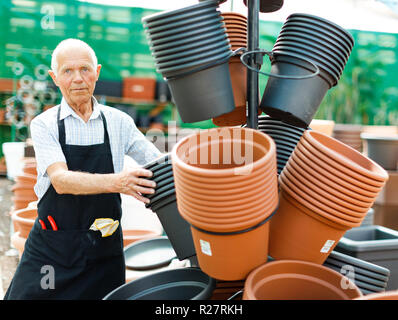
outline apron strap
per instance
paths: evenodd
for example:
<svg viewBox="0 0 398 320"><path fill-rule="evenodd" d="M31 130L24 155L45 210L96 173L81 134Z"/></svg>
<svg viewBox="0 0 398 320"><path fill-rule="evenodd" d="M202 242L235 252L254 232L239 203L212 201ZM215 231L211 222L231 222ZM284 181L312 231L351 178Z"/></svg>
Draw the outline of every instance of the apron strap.
<svg viewBox="0 0 398 320"><path fill-rule="evenodd" d="M60 116L61 104L58 109L57 116L58 129L59 135L59 139L62 149L64 148L66 139L65 134L65 130L64 119L60 120ZM108 145L109 145L109 141L110 141L108 132L107 128L107 124L106 119L102 111L100 109L100 115L102 119L104 127L104 143Z"/></svg>

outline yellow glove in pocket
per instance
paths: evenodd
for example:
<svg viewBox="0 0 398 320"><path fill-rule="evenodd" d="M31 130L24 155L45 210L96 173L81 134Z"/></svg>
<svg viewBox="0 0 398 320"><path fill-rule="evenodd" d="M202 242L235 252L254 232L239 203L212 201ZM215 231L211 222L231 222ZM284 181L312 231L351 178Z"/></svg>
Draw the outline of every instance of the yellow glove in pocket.
<svg viewBox="0 0 398 320"><path fill-rule="evenodd" d="M118 220L114 220L110 218L99 218L94 221L94 222L89 229L95 231L100 231L102 235L102 237L106 237L111 235L115 232L119 225L119 221Z"/></svg>

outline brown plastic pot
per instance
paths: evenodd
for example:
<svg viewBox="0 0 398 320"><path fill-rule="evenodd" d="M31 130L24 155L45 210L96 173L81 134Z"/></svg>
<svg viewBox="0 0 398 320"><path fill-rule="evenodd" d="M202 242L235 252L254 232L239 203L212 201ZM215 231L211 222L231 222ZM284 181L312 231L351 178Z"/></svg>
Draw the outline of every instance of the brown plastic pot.
<svg viewBox="0 0 398 320"><path fill-rule="evenodd" d="M301 139L296 147L315 163L322 167L330 173L335 176L345 180L359 187L365 191L372 193L377 195L381 188L382 187L374 186L369 184L369 179L364 179L368 182L364 182L359 175L355 177L350 174L350 170L343 166L339 166L333 159L321 153L308 143L305 139ZM346 172L341 170L347 170Z"/></svg>
<svg viewBox="0 0 398 320"><path fill-rule="evenodd" d="M226 33L228 34L230 32L239 32L244 34L247 35L247 27L244 27L238 24L235 24L231 23L226 25Z"/></svg>
<svg viewBox="0 0 398 320"><path fill-rule="evenodd" d="M231 112L224 114L212 119L214 124L220 126L231 126L240 125L246 122L246 82L247 82L246 75L246 68L240 61L239 57L232 57L229 62L229 67L234 98L235 105L235 109Z"/></svg>
<svg viewBox="0 0 398 320"><path fill-rule="evenodd" d="M348 147L339 141L322 133L311 130L306 130L303 135L303 138L309 142L321 151L348 169L351 174L356 177L357 175L363 176L369 179L369 184L382 187L388 178L387 172L379 165L359 152L353 149Z"/></svg>
<svg viewBox="0 0 398 320"><path fill-rule="evenodd" d="M367 205L371 204L373 198L362 196L359 192L360 189L356 187L351 185L343 180L339 180L339 183L335 182L335 177L331 178L326 175L322 172L315 170L314 165L310 163L307 163L307 158L300 153L298 149L292 152L291 158L290 165L304 177L315 182L316 181L323 184L325 190L342 198L347 197L347 202L349 198L354 204L362 204Z"/></svg>
<svg viewBox="0 0 398 320"><path fill-rule="evenodd" d="M358 287L350 280L339 273L326 267L310 262L291 260L286 260L282 261L273 261L263 265L250 272L245 282L243 300L350 300L363 296ZM347 289L342 288L341 283L343 282L349 284Z"/></svg>
<svg viewBox="0 0 398 320"><path fill-rule="evenodd" d="M308 196L296 185L284 177L282 172L279 177L279 182L282 189L286 191L290 195L303 205L315 213L333 221L347 225L347 224L352 227L357 224L362 222L366 213L364 213L362 217L353 217L349 215L345 214L327 206L320 202L315 200L310 196Z"/></svg>
<svg viewBox="0 0 398 320"><path fill-rule="evenodd" d="M268 246L269 224L268 222L250 231L230 235L226 234L211 234L207 232L200 231L194 227L191 227L192 235L199 265L202 271L214 278L220 280L232 281L245 279L249 272L258 266L264 264L268 258Z"/></svg>
<svg viewBox="0 0 398 320"><path fill-rule="evenodd" d="M179 174L176 174L175 179L177 181L177 185L181 185L181 192L185 194L186 190L190 197L198 199L217 202L222 201L231 201L235 199L240 199L243 197L249 197L255 194L259 197L258 193L262 190L264 192L273 191L274 185L277 185L277 179L275 173L277 168L274 166L273 170L265 173L265 174L254 178L258 179L244 179L245 184L240 189L239 186L235 188L227 184L224 185L225 190L211 190L205 182L197 183L186 178Z"/></svg>
<svg viewBox="0 0 398 320"><path fill-rule="evenodd" d="M318 187L314 186L311 182L297 174L297 175L294 174L292 169L288 167L285 167L282 173L286 178L297 186L300 186L301 190L306 194L319 202L344 214L355 217L363 217L368 211L373 203L371 203L368 207L364 207L356 206L345 201L339 198L333 196L327 192Z"/></svg>
<svg viewBox="0 0 398 320"><path fill-rule="evenodd" d="M37 168L36 164L32 165L33 164L25 164L23 167L23 171L24 173L32 175L37 176Z"/></svg>
<svg viewBox="0 0 398 320"><path fill-rule="evenodd" d="M33 201L37 200L37 196L36 198L29 197L25 197L15 196L11 198L11 199L14 205L14 210L24 209L25 208Z"/></svg>
<svg viewBox="0 0 398 320"><path fill-rule="evenodd" d="M255 193L252 192L247 194L237 194L235 197L218 199L215 197L212 199L206 198L202 198L195 196L195 194L188 191L186 189L176 192L178 198L183 197L190 203L196 204L204 207L210 210L228 211L232 209L236 206L240 206L245 203L251 203L253 206L258 203L264 202L272 198L277 192L278 184L276 179L272 183L270 188L266 188L260 189Z"/></svg>
<svg viewBox="0 0 398 320"><path fill-rule="evenodd" d="M20 232L20 237L27 238L29 234L38 215L37 209L30 209L24 208L26 209L17 210L12 213L12 219L16 226L18 231Z"/></svg>
<svg viewBox="0 0 398 320"><path fill-rule="evenodd" d="M222 210L226 208L207 208L204 206L200 206L188 201L185 197L180 196L178 200L178 205L186 210L187 214L188 215L199 221L213 223L221 222L222 223L226 223L247 220L254 217L264 215L269 211L273 211L277 207L278 201L278 196L258 204L247 203L235 208L229 208L229 210ZM226 220L228 219L237 219L235 220Z"/></svg>
<svg viewBox="0 0 398 320"><path fill-rule="evenodd" d="M201 229L212 232L237 232L257 225L264 221L269 216L265 213L269 210L265 209L260 210L252 214L254 217L250 216L246 217L230 218L226 218L222 219L216 218L212 219L207 217L200 217L197 215L189 213L193 210L185 210L179 208L179 211L184 220L185 220L190 224L195 226Z"/></svg>
<svg viewBox="0 0 398 320"><path fill-rule="evenodd" d="M208 194L221 196L234 194L239 193L242 191L247 191L251 186L255 187L263 185L264 181L268 181L270 176L276 172L276 164L274 164L271 169L271 170L259 173L254 176L237 182L231 183L221 183L216 184L211 181L200 181L196 180L191 176L186 177L182 171L181 173L177 167L174 171L174 182L176 179L179 180L189 188L190 187L195 192L199 195L208 195ZM208 189L202 189L204 185Z"/></svg>
<svg viewBox="0 0 398 320"><path fill-rule="evenodd" d="M29 185L33 186L36 184L37 180L37 176L30 174L24 173L15 177L15 181L16 183L20 183L24 185Z"/></svg>
<svg viewBox="0 0 398 320"><path fill-rule="evenodd" d="M297 206L293 205L291 201L288 201L283 190L279 196L279 206L277 211L270 221L269 255L276 260L287 259L293 259L307 261L322 264L337 244L349 227L341 225L337 225L338 228L331 223L326 223L314 215L310 215L302 210Z"/></svg>
<svg viewBox="0 0 398 320"><path fill-rule="evenodd" d="M193 175L205 178L212 177L223 178L229 178L231 183L241 180L243 173L249 174L264 166L268 163L276 160L276 146L272 138L265 134L256 130L247 128L234 128L224 127L205 130L193 135L184 138L175 145L171 153L172 155L173 168L178 167L183 171ZM230 159L233 160L233 151L239 150L243 153L244 163L243 165L235 163L227 164L223 164L223 158L219 156L218 159L219 164L213 164L212 154L214 157L214 152L208 152L211 145L218 147L216 150L219 154L226 153L230 154ZM199 156L207 153L207 159L201 165ZM191 155L196 153L195 160L197 164L189 164ZM220 152L221 147L227 150L228 151ZM228 138L233 136L235 132L235 139ZM212 140L212 135L217 137ZM225 135L222 140L219 138ZM248 155L245 151L249 151Z"/></svg>

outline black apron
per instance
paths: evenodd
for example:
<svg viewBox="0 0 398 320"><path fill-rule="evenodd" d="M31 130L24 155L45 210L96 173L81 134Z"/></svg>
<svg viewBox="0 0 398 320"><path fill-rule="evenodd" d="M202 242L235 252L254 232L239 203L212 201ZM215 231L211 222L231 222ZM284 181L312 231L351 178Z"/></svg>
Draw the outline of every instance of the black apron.
<svg viewBox="0 0 398 320"><path fill-rule="evenodd" d="M56 194L55 188L51 185L38 204L38 216L25 244L25 249L13 279L3 299L101 299L114 289L125 283L125 266L121 225L111 236L102 237L100 231L88 230L96 218L110 218L121 221L121 199L119 193L84 195ZM114 173L112 157L105 117L101 111L104 128L104 143L86 146L70 145L65 145L65 131L64 120L60 120L60 106L57 117L58 121L59 139L69 170L103 174ZM53 217L58 227L58 232L53 230L47 218L48 214ZM43 230L38 219L44 220L48 229Z"/></svg>

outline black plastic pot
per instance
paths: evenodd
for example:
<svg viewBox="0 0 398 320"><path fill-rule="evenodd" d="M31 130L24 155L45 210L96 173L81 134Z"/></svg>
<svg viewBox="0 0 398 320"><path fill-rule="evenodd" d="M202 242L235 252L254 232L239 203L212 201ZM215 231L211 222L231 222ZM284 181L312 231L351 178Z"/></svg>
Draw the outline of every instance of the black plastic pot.
<svg viewBox="0 0 398 320"><path fill-rule="evenodd" d="M232 111L235 109L235 105L231 80L228 61L195 73L184 76L168 79L169 85L178 110L181 118L184 123L189 123L207 120Z"/></svg>
<svg viewBox="0 0 398 320"><path fill-rule="evenodd" d="M328 50L332 51L334 54L338 55L344 64L345 64L348 59L349 55L347 55L346 50L340 45L336 42L333 43L333 41L329 39L324 39L318 36L311 36L305 33L301 33L293 31L287 30L285 29L279 33L278 39L286 39L286 40L302 42L304 44L310 45L314 45L317 49Z"/></svg>
<svg viewBox="0 0 398 320"><path fill-rule="evenodd" d="M150 46L154 48L156 51L156 47L163 44L170 44L170 47L174 46L174 42L176 42L182 40L189 40L191 37L203 35L205 36L209 33L217 30L222 29L223 25L221 21L218 21L220 22L210 24L206 27L200 28L179 34L174 35L152 40L148 38ZM225 32L225 28L223 31Z"/></svg>
<svg viewBox="0 0 398 320"><path fill-rule="evenodd" d="M259 11L262 12L266 13L269 12L274 12L278 10L283 6L284 0L260 0L260 4ZM243 0L244 3L247 7L247 0Z"/></svg>
<svg viewBox="0 0 398 320"><path fill-rule="evenodd" d="M156 188L155 193L148 195L146 195L146 198L151 199L152 199L163 194L165 192L169 191L175 187L174 182L172 182L168 184L161 187Z"/></svg>
<svg viewBox="0 0 398 320"><path fill-rule="evenodd" d="M346 30L333 22L318 16L308 14L300 13L295 13L288 16L287 21L297 21L295 20L303 21L318 25L319 26L337 34L347 41L349 45L353 46L354 44L354 39L350 33Z"/></svg>
<svg viewBox="0 0 398 320"><path fill-rule="evenodd" d="M179 260L183 260L190 257L196 255L194 244L192 237L191 228L188 222L184 219L183 219L178 210L176 200L170 202L160 206L156 202L152 209L156 214L161 223L165 233L168 237Z"/></svg>
<svg viewBox="0 0 398 320"><path fill-rule="evenodd" d="M211 32L200 34L195 36L182 39L175 41L169 42L161 45L151 46L150 47L151 52L153 56L162 54L167 51L171 49L177 49L182 51L186 50L186 46L190 46L199 45L200 42L209 41L209 42L213 40L221 35L226 37L225 29L220 28Z"/></svg>
<svg viewBox="0 0 398 320"><path fill-rule="evenodd" d="M272 130L281 130L284 132L290 133L296 135L296 136L300 136L303 134L304 130L303 128L299 128L297 127L293 128L292 126L283 125L283 123L279 124L268 124L270 123L262 124L264 123L259 121L258 127L265 130L269 129Z"/></svg>
<svg viewBox="0 0 398 320"><path fill-rule="evenodd" d="M221 41L228 39L227 35L222 32L220 32L214 36L207 37L204 39L186 44L185 44L168 49L162 50L154 50L153 49L152 54L155 59L155 61L157 61L156 59L160 59L166 57L168 57L173 54L180 53L188 52L192 50L196 50L204 47L210 45L219 43Z"/></svg>
<svg viewBox="0 0 398 320"><path fill-rule="evenodd" d="M224 41L215 46L213 50L202 51L196 54L192 54L188 56L176 59L171 59L167 61L163 62L155 63L155 66L160 70L193 62L199 61L202 59L204 59L221 54L230 52L231 48L228 41Z"/></svg>
<svg viewBox="0 0 398 320"><path fill-rule="evenodd" d="M285 127L269 125L259 125L258 128L263 132L265 132L276 137L297 139L299 140L301 137L303 133L302 131L296 131L292 129Z"/></svg>
<svg viewBox="0 0 398 320"><path fill-rule="evenodd" d="M327 31L326 29L317 27L317 26L295 21L288 21L283 24L281 31L295 31L301 33L319 37L323 39L327 39L336 42L342 48L344 48L344 52L346 52L348 58L352 49L351 45L345 41L339 36L334 33Z"/></svg>
<svg viewBox="0 0 398 320"><path fill-rule="evenodd" d="M215 10L210 10L209 12L194 16L189 18L183 19L177 21L164 24L160 26L155 27L150 25L145 25L145 30L147 34L153 35L167 31L170 31L169 35L172 35L174 30L181 28L186 28L187 31L191 26L196 23L208 20L209 21L215 18L220 17L221 13Z"/></svg>
<svg viewBox="0 0 398 320"><path fill-rule="evenodd" d="M214 15L210 18L203 17L199 22L193 23L189 23L188 25L175 28L169 28L168 30L164 30L160 32L154 32L156 33L151 32L151 28L146 29L146 34L148 38L153 44L158 40L168 38L166 39L171 39L178 35L189 35L196 34L195 30L204 30L208 27L214 26L223 27L222 20L223 20L219 13Z"/></svg>
<svg viewBox="0 0 398 320"><path fill-rule="evenodd" d="M318 45L313 41L304 40L298 37L288 36L283 36L279 35L275 45L286 45L295 47L300 48L324 58L331 62L335 67L340 69L341 74L343 70L348 59L344 59L341 55L336 53L331 50L324 47L325 46Z"/></svg>
<svg viewBox="0 0 398 320"><path fill-rule="evenodd" d="M366 151L368 157L376 162L384 168L384 169L393 171L398 170L398 135L394 137L384 137L378 136L371 134L365 133L361 133L360 137L364 142L364 148Z"/></svg>
<svg viewBox="0 0 398 320"><path fill-rule="evenodd" d="M278 118L294 126L305 128L308 127L318 109L326 93L332 86L319 75L314 77L306 79L282 79L273 77L269 77L268 81L261 100L260 107L264 112L272 117ZM271 73L283 75L293 75L297 76L313 74L313 67L303 60L295 58L291 56L286 56L282 58L276 58L276 62L272 63Z"/></svg>
<svg viewBox="0 0 398 320"><path fill-rule="evenodd" d="M324 58L319 55L314 54L308 50L303 49L296 47L285 45L280 45L276 44L273 49L273 53L284 54L295 54L297 58L305 58L313 61L318 67L322 68L321 70L329 75L333 79L331 83L332 86L336 85L341 75L340 69L336 67ZM323 75L325 74L320 74Z"/></svg>
<svg viewBox="0 0 398 320"><path fill-rule="evenodd" d="M143 24L152 25L156 22L162 21L166 21L170 22L172 21L176 21L180 19L184 19L188 16L196 15L199 11L201 15L204 8L211 8L214 10L216 10L218 6L218 3L209 1L204 2L189 6L174 10L164 11L147 16L143 17L142 20Z"/></svg>
<svg viewBox="0 0 398 320"><path fill-rule="evenodd" d="M143 164L143 168L150 170L152 168L160 164L167 164L170 160L171 162L171 154L169 153L166 154L160 157L159 158L149 162L144 165Z"/></svg>
<svg viewBox="0 0 398 320"><path fill-rule="evenodd" d="M160 272L143 277L123 285L105 296L103 300L206 300L210 298L216 285L216 280L210 277L197 268L183 268Z"/></svg>
<svg viewBox="0 0 398 320"><path fill-rule="evenodd" d="M228 38L224 36L225 39L216 41L207 45L202 46L191 50L186 50L175 53L168 55L163 56L160 58L155 58L155 63L160 67L167 67L168 65L172 65L182 63L193 60L197 60L201 55L205 54L205 56L210 55L213 50L220 48L230 47Z"/></svg>
<svg viewBox="0 0 398 320"><path fill-rule="evenodd" d="M292 149L293 150L296 146L298 142L298 139L297 141L293 140L288 140L281 138L274 137L270 135L272 139L273 139L277 146L281 146ZM264 133L266 133L265 131Z"/></svg>
<svg viewBox="0 0 398 320"><path fill-rule="evenodd" d="M126 268L134 270L149 270L167 266L171 261L177 257L176 252L175 252L169 239L165 236L161 237L137 241L131 244L124 248L124 253Z"/></svg>
<svg viewBox="0 0 398 320"><path fill-rule="evenodd" d="M173 188L163 193L152 198L150 203L145 204L146 207L148 208L152 208L152 206L156 204L158 201L163 200L171 196L174 196L175 194L175 188Z"/></svg>
<svg viewBox="0 0 398 320"><path fill-rule="evenodd" d="M171 170L167 171L165 172L167 173L164 173L155 177L154 177L149 180L153 180L156 184L162 181L171 177L173 177L173 171Z"/></svg>
<svg viewBox="0 0 398 320"><path fill-rule="evenodd" d="M157 190L171 183L174 183L174 176L172 176L168 178L163 180L158 183L157 184L155 190Z"/></svg>

